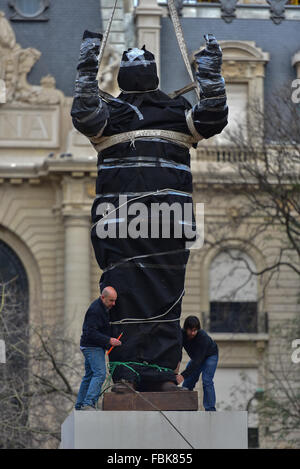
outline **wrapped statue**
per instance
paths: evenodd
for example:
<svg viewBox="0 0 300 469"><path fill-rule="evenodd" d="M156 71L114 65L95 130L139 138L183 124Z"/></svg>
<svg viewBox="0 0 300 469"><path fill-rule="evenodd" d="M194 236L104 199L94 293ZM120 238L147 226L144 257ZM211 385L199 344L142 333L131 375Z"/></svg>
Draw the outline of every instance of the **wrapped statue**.
<svg viewBox="0 0 300 469"><path fill-rule="evenodd" d="M124 50L118 75L118 82L121 92L117 99L99 91L97 78L99 52L103 34L85 31L81 47L71 114L75 128L89 138L98 153L98 176L96 182L96 196L91 209L91 239L97 261L102 271L100 282L101 291L107 286L113 286L119 295L116 304L109 312L113 338L122 335L122 345L113 349L109 355L111 372L114 383L113 392L127 392L131 386L139 390L156 391L177 390L175 370L180 359L182 342L180 320L186 268L189 256L189 243L195 239L195 221L192 202L192 179L189 149L202 139L207 139L221 132L227 124L228 111L224 80L221 74L222 51L213 35L205 35L206 47L196 55L197 70L196 77L200 92L200 100L193 107L182 95L172 98L158 88L159 82L154 55L144 47Z"/></svg>

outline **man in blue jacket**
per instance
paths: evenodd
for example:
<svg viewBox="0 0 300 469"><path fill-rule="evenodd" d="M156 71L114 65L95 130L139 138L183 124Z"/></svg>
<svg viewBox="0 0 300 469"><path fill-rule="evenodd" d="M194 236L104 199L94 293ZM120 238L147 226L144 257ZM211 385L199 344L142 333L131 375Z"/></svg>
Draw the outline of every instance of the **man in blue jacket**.
<svg viewBox="0 0 300 469"><path fill-rule="evenodd" d="M193 390L199 379L201 372L202 374L203 394L203 405L206 411L216 411L215 405L216 401L216 398L213 380L218 361L218 347L216 343L201 327L199 319L195 316L190 316L186 318L182 331L183 347L191 359L186 368L182 373L177 375L177 383L179 384L183 383L182 387L191 390Z"/></svg>
<svg viewBox="0 0 300 469"><path fill-rule="evenodd" d="M115 305L117 298L117 292L113 287L107 286L102 292L99 298L94 301L89 307L85 315L80 343L80 348L85 358L85 375L82 380L75 405L75 410L96 410L96 405L100 395L102 386L105 380L106 374L105 353L105 349L109 349L112 346L120 346L121 342L117 339L110 336L110 328L108 311Z"/></svg>

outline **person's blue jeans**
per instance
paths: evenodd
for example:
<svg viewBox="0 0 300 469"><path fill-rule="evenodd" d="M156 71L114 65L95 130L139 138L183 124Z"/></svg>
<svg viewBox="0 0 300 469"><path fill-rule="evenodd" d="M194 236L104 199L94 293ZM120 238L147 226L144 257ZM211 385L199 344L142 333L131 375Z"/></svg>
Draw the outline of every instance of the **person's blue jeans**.
<svg viewBox="0 0 300 469"><path fill-rule="evenodd" d="M97 347L88 347L81 350L85 358L85 375L82 380L75 405L75 409L79 411L82 406L90 406L95 407L99 398L102 386L105 380L106 375L105 352L103 348Z"/></svg>
<svg viewBox="0 0 300 469"><path fill-rule="evenodd" d="M186 389L193 390L199 378L202 371L203 397L203 405L206 411L216 411L215 405L216 403L216 398L214 384L213 380L215 372L217 367L218 359L218 354L207 357L205 360L192 374L185 379L182 385ZM187 364L187 370L191 364L192 360Z"/></svg>

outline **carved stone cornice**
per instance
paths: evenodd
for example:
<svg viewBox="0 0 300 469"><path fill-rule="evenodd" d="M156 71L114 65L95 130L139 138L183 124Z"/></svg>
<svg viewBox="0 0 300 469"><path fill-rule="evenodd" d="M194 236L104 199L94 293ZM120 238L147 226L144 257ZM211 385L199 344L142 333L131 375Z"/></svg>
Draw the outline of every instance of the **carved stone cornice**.
<svg viewBox="0 0 300 469"><path fill-rule="evenodd" d="M73 180L78 180L86 177L96 179L97 175L96 161L94 159L89 161L84 159L80 160L73 160L75 159L65 157L61 158L49 158L49 157L40 164L5 163L0 163L0 174L1 176L0 183L7 181L9 182L14 181L19 181L19 183L29 181L32 183L43 178L50 178L51 176L58 177L70 176Z"/></svg>
<svg viewBox="0 0 300 469"><path fill-rule="evenodd" d="M10 24L6 18L4 12L0 11L0 78L5 84L6 92L5 99L6 103L15 102L20 102L34 104L57 104L62 101L64 94L55 88L55 78L49 75L42 78L39 86L29 84L27 80L27 76L36 62L41 57L41 52L34 48L29 48L23 49L16 41L15 34Z"/></svg>

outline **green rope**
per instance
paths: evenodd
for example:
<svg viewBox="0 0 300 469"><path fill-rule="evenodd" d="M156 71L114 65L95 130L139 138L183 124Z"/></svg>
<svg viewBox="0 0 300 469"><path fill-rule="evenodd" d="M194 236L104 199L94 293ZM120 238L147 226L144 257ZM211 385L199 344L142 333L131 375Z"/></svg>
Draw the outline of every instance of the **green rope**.
<svg viewBox="0 0 300 469"><path fill-rule="evenodd" d="M116 368L119 366L124 366L129 369L133 372L139 377L139 373L133 368L130 365L138 364L135 362L120 362L116 361L118 362L110 362L108 365L109 372L111 376L112 377Z"/></svg>
<svg viewBox="0 0 300 469"><path fill-rule="evenodd" d="M109 371L112 376L117 366L124 366L128 368L132 371L139 376L139 373L133 368L130 365L144 366L145 367L157 369L157 370L167 372L174 372L171 369L154 364L145 363L130 361L132 362L121 362L118 361L114 362L110 362L108 365Z"/></svg>
<svg viewBox="0 0 300 469"><path fill-rule="evenodd" d="M166 372L174 372L174 371L168 368L160 366L156 364L153 364L137 362L132 361L126 362L114 361L116 362L109 362L108 364L108 368L109 374L103 386L106 390L111 384L113 375L115 371L118 366L124 366L129 369L136 374L138 378L140 378L140 374L132 367L133 365L142 366L150 368L153 368L161 372L163 371Z"/></svg>

